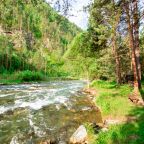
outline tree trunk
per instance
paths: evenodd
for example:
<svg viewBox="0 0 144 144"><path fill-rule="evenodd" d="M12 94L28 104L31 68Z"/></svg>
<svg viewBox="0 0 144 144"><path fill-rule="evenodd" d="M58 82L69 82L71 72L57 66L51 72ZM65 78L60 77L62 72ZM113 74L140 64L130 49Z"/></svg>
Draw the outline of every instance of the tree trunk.
<svg viewBox="0 0 144 144"><path fill-rule="evenodd" d="M116 38L116 34L114 34L113 39L113 51L115 59L116 65L116 79L118 84L121 84L121 71L120 60L117 50Z"/></svg>
<svg viewBox="0 0 144 144"><path fill-rule="evenodd" d="M113 47L113 51L115 59L116 65L116 79L118 84L121 84L121 69L120 58L118 53L117 42L117 25L118 27L120 17L119 14L118 10L115 8L115 1L113 0L113 5L114 17L113 32L112 43Z"/></svg>
<svg viewBox="0 0 144 144"><path fill-rule="evenodd" d="M140 54L139 39L139 20L138 7L137 0L132 1L134 2L134 32L135 46L135 51L137 64L138 68L138 73L140 81L141 79L141 69L140 58ZM139 87L141 87L140 85Z"/></svg>
<svg viewBox="0 0 144 144"><path fill-rule="evenodd" d="M139 89L141 88L141 84L138 72L138 66L136 58L136 54L135 51L136 53L135 48L134 40L133 31L133 24L131 24L131 19L129 11L129 3L126 4L126 8L127 22L128 27L129 39L129 45L131 49L132 55L132 63L133 67L134 79L134 88Z"/></svg>
<svg viewBox="0 0 144 144"><path fill-rule="evenodd" d="M6 53L6 68L8 71L8 53Z"/></svg>

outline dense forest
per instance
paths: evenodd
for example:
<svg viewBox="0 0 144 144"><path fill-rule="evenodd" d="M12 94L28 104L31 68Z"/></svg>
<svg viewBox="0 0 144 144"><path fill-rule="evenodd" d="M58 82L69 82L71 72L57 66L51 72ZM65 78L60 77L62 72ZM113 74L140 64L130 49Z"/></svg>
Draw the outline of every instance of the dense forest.
<svg viewBox="0 0 144 144"><path fill-rule="evenodd" d="M69 20L69 13L72 9L73 4L80 0L57 0L49 2L51 0L1 0L0 7L0 119L3 123L0 127L0 142L13 144L18 143L54 144L63 143L69 143L69 137L79 124L85 136L81 142L70 141L70 143L77 144L89 143L92 144L144 144L144 54L144 4L143 0L92 0L87 6L83 8L83 11L89 13L87 30L83 30ZM77 138L81 138L78 129L74 135Z"/></svg>
<svg viewBox="0 0 144 144"><path fill-rule="evenodd" d="M143 17L142 9L140 5L137 1L117 1L119 2L111 1L103 1L95 0L90 9L90 13L89 26L87 31L80 34L75 37L73 41L70 45L70 49L68 51L66 55L68 55L72 58L76 58L76 61L82 61L83 65L83 69L81 72L85 69L89 75L92 79L96 79L115 80L118 84L125 83L134 79L136 84L137 82L140 88L140 81L143 77L144 69L143 65L144 61L143 40L144 35L143 32L143 25L142 21Z"/></svg>
<svg viewBox="0 0 144 144"><path fill-rule="evenodd" d="M82 32L75 37L64 56L71 64L71 71L73 70L76 75L84 77L93 82L89 85L94 89L90 90L92 91L96 89L98 92L96 99L96 105L99 105L102 110L103 115L105 119L118 119L119 121L123 121L119 119L128 119L122 124L118 125L113 125L108 132L100 132L97 138L96 134L94 134L98 132L90 126L87 127L90 132L90 137L93 136L91 143L97 144L110 144L121 143L140 144L144 143L143 139L144 137L143 131L144 127L142 120L144 117L144 108L143 110L144 102L143 103L144 95L143 87L144 73L144 29L143 24L144 16L144 12L143 1L139 0L95 0L88 7L90 15L89 19L89 23L87 31ZM128 99L132 102L139 107L132 107ZM136 120L130 120L133 116Z"/></svg>
<svg viewBox="0 0 144 144"><path fill-rule="evenodd" d="M0 9L1 13L0 14L0 74L19 72L19 76L23 76L23 73L20 74L20 71L24 71L24 75L31 75L31 71L38 71L50 77L64 76L68 74L61 69L64 63L62 57L67 49L69 44L76 35L76 34L82 30L75 25L71 23L64 17L58 14L54 9L50 7L50 5L42 0L36 1L35 0L23 1L19 0L15 1L10 0L6 0L1 2ZM38 78L39 76L38 72L37 74Z"/></svg>
<svg viewBox="0 0 144 144"><path fill-rule="evenodd" d="M80 78L92 79L98 79L113 80L120 84L135 79L140 88L140 81L143 76L143 54L144 56L143 48L144 44L143 43L144 36L143 32L142 21L143 16L142 11L143 10L139 5L139 3L133 2L121 1L117 2L113 1L96 1L89 7L90 14L88 30L83 32L80 28L71 23L64 17L60 15L44 1L16 1L6 0L8 1L2 1L0 8L2 12L0 18L1 23L0 30L0 48L1 52L0 59L1 66L0 71L1 73L30 70L31 71L40 71L50 76L69 75ZM139 27L142 30L139 32Z"/></svg>

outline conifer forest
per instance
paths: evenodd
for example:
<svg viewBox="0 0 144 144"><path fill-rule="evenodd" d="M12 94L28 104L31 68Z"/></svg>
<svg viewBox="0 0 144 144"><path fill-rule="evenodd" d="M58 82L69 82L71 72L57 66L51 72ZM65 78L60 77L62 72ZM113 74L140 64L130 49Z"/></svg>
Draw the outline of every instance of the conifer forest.
<svg viewBox="0 0 144 144"><path fill-rule="evenodd" d="M1 0L0 5L0 144L144 144L144 0Z"/></svg>

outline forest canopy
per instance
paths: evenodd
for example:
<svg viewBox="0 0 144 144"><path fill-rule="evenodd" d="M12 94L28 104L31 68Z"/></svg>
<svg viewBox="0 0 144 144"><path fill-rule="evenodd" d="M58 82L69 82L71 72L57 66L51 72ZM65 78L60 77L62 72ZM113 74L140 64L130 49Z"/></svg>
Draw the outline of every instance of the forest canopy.
<svg viewBox="0 0 144 144"><path fill-rule="evenodd" d="M27 70L34 71L40 71L48 75L54 76L60 75L60 68L63 63L61 59L68 47L68 45L76 35L76 34L82 30L72 23L69 22L68 19L60 15L52 8L51 8L49 4L42 0L31 0L27 1L15 0L17 1L9 0L2 0L0 5L0 9L1 13L0 14L0 73L4 73L8 72L12 73L16 71L23 71Z"/></svg>

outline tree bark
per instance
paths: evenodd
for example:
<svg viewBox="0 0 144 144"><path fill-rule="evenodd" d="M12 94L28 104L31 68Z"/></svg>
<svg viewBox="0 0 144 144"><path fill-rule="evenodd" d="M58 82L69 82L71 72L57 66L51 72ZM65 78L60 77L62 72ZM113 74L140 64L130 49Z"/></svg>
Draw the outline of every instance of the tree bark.
<svg viewBox="0 0 144 144"><path fill-rule="evenodd" d="M131 24L131 20L129 8L129 3L126 3L125 7L126 11L127 19L128 30L129 36L129 45L131 49L132 55L132 63L133 67L134 79L134 88L140 89L141 87L141 83L138 71L138 65L136 57L136 48L134 42L135 38L134 40L133 30L134 32L133 27L134 29L132 22Z"/></svg>
<svg viewBox="0 0 144 144"><path fill-rule="evenodd" d="M113 51L115 59L116 65L116 79L118 84L121 84L121 71L120 60L117 49L116 38L116 34L114 34L113 39Z"/></svg>
<svg viewBox="0 0 144 144"><path fill-rule="evenodd" d="M113 3L114 17L113 32L112 43L113 47L113 51L115 59L116 65L116 79L118 84L121 84L121 69L120 58L118 53L117 42L117 27L119 23L119 19L120 19L117 9L115 7L115 1L113 0Z"/></svg>
<svg viewBox="0 0 144 144"><path fill-rule="evenodd" d="M138 7L137 0L133 0L134 6L134 32L135 46L136 59L138 68L139 79L141 80L141 69L140 58L140 54L139 39L139 20Z"/></svg>

